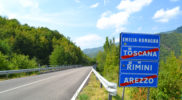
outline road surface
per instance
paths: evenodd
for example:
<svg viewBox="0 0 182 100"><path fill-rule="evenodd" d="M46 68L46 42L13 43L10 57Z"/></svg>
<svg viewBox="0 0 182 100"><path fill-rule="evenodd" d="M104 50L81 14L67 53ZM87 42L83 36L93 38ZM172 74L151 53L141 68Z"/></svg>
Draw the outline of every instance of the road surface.
<svg viewBox="0 0 182 100"><path fill-rule="evenodd" d="M81 67L83 68L78 68L65 70L61 71L44 74L33 76L21 78L13 79L0 82L0 100L70 100L76 91L87 76L91 70L91 67Z"/></svg>

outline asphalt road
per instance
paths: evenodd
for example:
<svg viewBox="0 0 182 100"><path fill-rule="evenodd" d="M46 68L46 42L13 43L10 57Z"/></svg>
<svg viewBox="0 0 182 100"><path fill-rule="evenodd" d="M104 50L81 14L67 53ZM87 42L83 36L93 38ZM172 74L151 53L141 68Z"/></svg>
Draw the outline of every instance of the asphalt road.
<svg viewBox="0 0 182 100"><path fill-rule="evenodd" d="M91 70L91 67L81 67L83 68L78 68L65 70L57 72L55 72L44 74L33 76L21 78L13 79L0 82L0 100L70 100L71 98L84 80L87 76Z"/></svg>

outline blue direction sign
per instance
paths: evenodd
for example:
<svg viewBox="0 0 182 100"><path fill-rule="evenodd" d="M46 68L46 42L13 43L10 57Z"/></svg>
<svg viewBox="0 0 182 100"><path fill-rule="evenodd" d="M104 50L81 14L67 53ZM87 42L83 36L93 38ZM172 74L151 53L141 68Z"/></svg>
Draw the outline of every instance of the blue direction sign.
<svg viewBox="0 0 182 100"><path fill-rule="evenodd" d="M120 55L121 53L120 58L122 60L132 60L130 59L135 60L159 60L159 48L147 47L121 47Z"/></svg>
<svg viewBox="0 0 182 100"><path fill-rule="evenodd" d="M158 63L159 59L160 41L160 36L158 35L138 34L122 33L120 35L120 62L119 81L119 86L130 87L157 87L158 73L158 68L159 64Z"/></svg>
<svg viewBox="0 0 182 100"><path fill-rule="evenodd" d="M133 74L131 73L144 74L158 74L158 62L146 61L120 61L120 73Z"/></svg>
<svg viewBox="0 0 182 100"><path fill-rule="evenodd" d="M138 34L126 33L121 33L120 36L121 34L120 38L121 36L121 42L120 40L122 48L124 46L138 46L142 47L140 46L145 47L158 47L159 49L160 45L160 36L158 35L142 34Z"/></svg>
<svg viewBox="0 0 182 100"><path fill-rule="evenodd" d="M120 74L119 86L130 87L157 87L157 85L158 77L157 79L158 76L154 74L155 75L147 75L133 74Z"/></svg>

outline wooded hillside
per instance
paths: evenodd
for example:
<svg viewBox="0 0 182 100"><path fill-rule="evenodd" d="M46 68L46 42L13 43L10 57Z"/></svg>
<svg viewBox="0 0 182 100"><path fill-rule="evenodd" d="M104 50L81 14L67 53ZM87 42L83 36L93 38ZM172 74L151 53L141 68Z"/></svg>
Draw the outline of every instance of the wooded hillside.
<svg viewBox="0 0 182 100"><path fill-rule="evenodd" d="M30 68L37 67L38 64L45 65L51 64L54 65L61 65L82 64L89 64L89 58L84 54L83 53L80 48L75 45L68 37L66 37L55 30L51 30L45 27L37 27L39 28L31 27L26 24L22 25L15 19L9 19L2 17L0 17L0 70L16 69L23 68Z"/></svg>

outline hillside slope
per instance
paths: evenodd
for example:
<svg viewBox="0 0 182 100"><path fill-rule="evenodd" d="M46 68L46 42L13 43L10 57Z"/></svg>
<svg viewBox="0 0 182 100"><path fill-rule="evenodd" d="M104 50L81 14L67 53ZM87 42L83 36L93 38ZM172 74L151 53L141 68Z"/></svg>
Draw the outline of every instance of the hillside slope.
<svg viewBox="0 0 182 100"><path fill-rule="evenodd" d="M82 52L80 48L75 45L70 39L66 37L62 34L55 30L51 30L45 27L37 27L39 28L31 27L26 24L22 25L15 19L8 19L0 16L0 70L3 69L9 69L10 65L15 67L20 65L21 66L26 65L25 63L21 63L22 60L23 62L23 57L27 59L33 59L38 63L36 64L46 65L50 64L51 61L54 65L58 64L62 64L66 65L73 64L83 64L88 63L88 60L86 55ZM20 61L18 61L17 62L18 56ZM29 63L28 60L27 63Z"/></svg>

